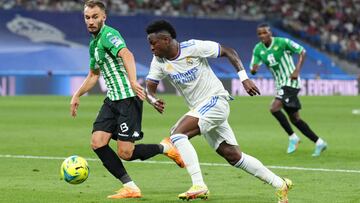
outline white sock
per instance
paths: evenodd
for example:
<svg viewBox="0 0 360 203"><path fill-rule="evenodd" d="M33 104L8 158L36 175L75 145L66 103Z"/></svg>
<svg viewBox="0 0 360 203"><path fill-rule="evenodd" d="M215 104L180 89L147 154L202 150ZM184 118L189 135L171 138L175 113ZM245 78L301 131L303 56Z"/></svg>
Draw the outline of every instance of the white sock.
<svg viewBox="0 0 360 203"><path fill-rule="evenodd" d="M294 140L292 139L297 139L298 141L299 137L294 133L290 136L289 135L289 139Z"/></svg>
<svg viewBox="0 0 360 203"><path fill-rule="evenodd" d="M191 177L193 185L197 185L204 186L205 184L202 176L197 154L194 148L188 139L187 135L181 134L175 134L170 137L170 138L173 144L175 145L179 152L188 172Z"/></svg>
<svg viewBox="0 0 360 203"><path fill-rule="evenodd" d="M134 181L129 181L131 182L128 182L124 184L123 185L127 187L131 187L130 188L139 190L138 186L136 185Z"/></svg>
<svg viewBox="0 0 360 203"><path fill-rule="evenodd" d="M316 145L320 145L324 144L324 140L323 140L320 138L318 138L317 142L316 140Z"/></svg>
<svg viewBox="0 0 360 203"><path fill-rule="evenodd" d="M240 168L253 175L263 181L271 185L276 188L280 188L284 185L284 180L275 174L263 165L260 161L253 157L244 153L242 153L242 157L234 166L238 168Z"/></svg>

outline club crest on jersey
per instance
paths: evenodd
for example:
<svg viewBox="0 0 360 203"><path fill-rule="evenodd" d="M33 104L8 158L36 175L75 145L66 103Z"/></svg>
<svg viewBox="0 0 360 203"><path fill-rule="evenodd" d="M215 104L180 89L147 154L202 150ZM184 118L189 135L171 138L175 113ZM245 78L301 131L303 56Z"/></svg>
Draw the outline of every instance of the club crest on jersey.
<svg viewBox="0 0 360 203"><path fill-rule="evenodd" d="M260 52L261 56L262 55L266 53L263 51Z"/></svg>
<svg viewBox="0 0 360 203"><path fill-rule="evenodd" d="M186 62L188 66L192 66L194 63L194 62L191 57L186 57Z"/></svg>
<svg viewBox="0 0 360 203"><path fill-rule="evenodd" d="M280 48L278 46L274 46L274 50L276 51Z"/></svg>
<svg viewBox="0 0 360 203"><path fill-rule="evenodd" d="M171 72L175 71L174 70L173 66L171 64L167 64L166 69L166 71Z"/></svg>

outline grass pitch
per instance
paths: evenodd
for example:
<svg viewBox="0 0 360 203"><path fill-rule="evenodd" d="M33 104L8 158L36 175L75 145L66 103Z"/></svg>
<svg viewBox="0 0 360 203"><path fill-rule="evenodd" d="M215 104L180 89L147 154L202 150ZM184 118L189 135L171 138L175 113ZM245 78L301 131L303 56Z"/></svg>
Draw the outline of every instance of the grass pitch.
<svg viewBox="0 0 360 203"><path fill-rule="evenodd" d="M18 97L1 97L0 105L0 202L155 202L183 202L176 198L178 193L184 192L192 185L186 170L179 168L165 157L160 155L150 160L155 163L141 162L126 162L125 165L129 173L140 188L144 197L140 199L122 200L107 200L105 197L121 187L120 183L107 172L90 148L90 135L93 121L103 101L103 96L82 97L77 119L73 119L69 113L70 97L44 96L23 96ZM293 180L295 187L289 194L290 202L360 202L360 147L360 115L352 114L352 110L360 108L360 97L301 97L303 108L301 115L314 131L328 142L330 148L317 158L310 157L315 146L296 130L302 141L297 152L290 155L286 155L287 138L285 133L277 122L269 113L268 108L272 97L237 97L231 104L231 114L229 120L243 151L259 159L267 166L302 167L298 170L270 167L274 172ZM242 171L226 165L226 162L213 151L202 137L197 137L192 140L202 163L217 163L221 165L202 165L202 171L206 182L211 192L209 203L235 202L276 202L273 188ZM141 142L146 143L158 143L164 136L168 136L169 129L187 110L182 98L174 96L162 96L167 104L165 115L160 115L148 105L144 103L143 126L145 137ZM59 179L59 169L63 158L74 154L87 158L91 169L89 179L81 185L71 185ZM35 157L22 158L18 155L35 156Z"/></svg>

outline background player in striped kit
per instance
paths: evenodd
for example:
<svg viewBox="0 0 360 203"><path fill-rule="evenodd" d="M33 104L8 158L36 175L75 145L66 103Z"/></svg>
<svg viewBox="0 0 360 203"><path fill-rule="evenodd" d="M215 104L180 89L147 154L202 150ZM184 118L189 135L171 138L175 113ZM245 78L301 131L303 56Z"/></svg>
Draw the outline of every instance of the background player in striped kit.
<svg viewBox="0 0 360 203"><path fill-rule="evenodd" d="M213 41L191 40L179 43L176 39L176 31L170 23L163 20L152 22L146 29L151 49L154 55L147 78L146 87L147 99L161 114L164 110L165 105L162 100L155 98L156 89L160 80L167 78L185 99L190 110L176 123L171 132L171 140L178 149L188 172L192 180L192 187L187 191L178 195L179 199L197 199L195 198L207 199L209 195L209 191L203 180L197 154L189 139L197 135L202 134L212 148L232 165L237 168L242 169L276 188L279 202L287 202L287 194L292 185L290 179L283 179L276 175L263 165L260 161L253 157L242 152L239 147L234 134L227 120L230 112L230 109L228 101L232 99L212 70L207 61L208 57L216 58L222 56L227 57L238 73L244 87L248 94L253 96L261 93L251 80L249 80L238 55L235 50L223 46Z"/></svg>
<svg viewBox="0 0 360 203"><path fill-rule="evenodd" d="M183 167L183 163L179 154L168 138L163 140L160 144L134 144L135 141L142 139L143 135L141 128L143 100L145 97L143 89L137 82L136 77L136 70L134 56L127 48L124 40L118 31L106 25L105 24L106 17L105 6L101 1L91 0L85 3L84 10L84 14L85 22L89 31L93 37L90 43L90 70L87 77L81 86L72 97L70 110L72 116L76 116L80 101L80 96L84 94L94 87L101 73L105 80L108 90L106 98L93 125L91 144L92 148L101 160L103 164L109 172L123 183L123 187L115 194L107 197L112 199L125 198L136 198L141 197L141 191L127 173L119 157L125 160L133 160L138 159L145 160L158 154L164 154L173 159L178 165ZM108 144L111 138L117 140L118 155L110 148Z"/></svg>
<svg viewBox="0 0 360 203"><path fill-rule="evenodd" d="M275 80L277 94L271 105L271 109L270 110L273 116L278 120L280 124L289 135L289 143L287 153L292 153L297 149L300 139L295 133L291 127L287 119L280 109L284 108L292 124L294 124L302 133L316 144L315 150L312 156L319 156L323 150L327 149L327 143L313 132L306 122L300 118L299 110L301 109L301 105L297 95L301 89L300 70L305 59L305 50L303 47L289 39L277 37L272 37L272 33L268 24L260 24L257 29L257 34L260 40L256 45L254 49L250 67L252 74L256 74L261 64L265 63L268 68L271 72ZM293 53L299 54L299 59L295 67L292 56Z"/></svg>

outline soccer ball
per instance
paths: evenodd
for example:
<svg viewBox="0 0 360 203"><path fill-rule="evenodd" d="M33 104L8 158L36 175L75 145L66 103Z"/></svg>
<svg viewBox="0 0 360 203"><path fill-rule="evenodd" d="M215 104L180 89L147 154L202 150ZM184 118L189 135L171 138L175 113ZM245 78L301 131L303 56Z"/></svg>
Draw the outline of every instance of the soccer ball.
<svg viewBox="0 0 360 203"><path fill-rule="evenodd" d="M60 174L61 172L61 179L63 179L67 182L71 184L79 184L85 181L88 177L89 173L89 169L87 161L83 158L79 156L75 155L74 155L65 159L62 164L61 167Z"/></svg>

